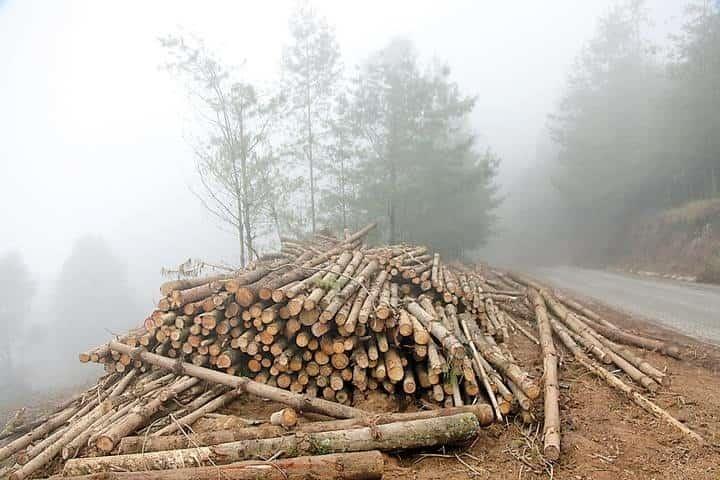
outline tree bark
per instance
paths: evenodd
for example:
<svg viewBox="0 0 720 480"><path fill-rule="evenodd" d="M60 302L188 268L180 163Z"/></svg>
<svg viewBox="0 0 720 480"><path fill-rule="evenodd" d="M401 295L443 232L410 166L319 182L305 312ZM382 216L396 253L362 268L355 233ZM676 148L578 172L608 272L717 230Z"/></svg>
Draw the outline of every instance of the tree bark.
<svg viewBox="0 0 720 480"><path fill-rule="evenodd" d="M216 480L306 480L310 478L321 480L378 480L382 478L384 469L384 456L379 450L372 450L365 452L357 452L310 456L273 460L272 462L258 461L239 462L221 466L182 468L171 470L132 472L107 472L62 478L69 480Z"/></svg>
<svg viewBox="0 0 720 480"><path fill-rule="evenodd" d="M679 430L701 444L705 443L704 438L680 422L666 411L636 391L630 386L625 383L610 372L599 365L588 357L571 337L565 327L556 320L550 318L550 322L555 332L564 344L571 352L576 360L588 370L605 381L610 386L617 389L622 392L632 401L639 406L653 415Z"/></svg>
<svg viewBox="0 0 720 480"><path fill-rule="evenodd" d="M147 424L154 415L162 408L163 404L167 401L198 383L200 379L193 377L188 377L179 381L163 390L157 397L112 425L96 440L96 446L100 451L109 453L120 440L120 439L135 431L139 428Z"/></svg>
<svg viewBox="0 0 720 480"><path fill-rule="evenodd" d="M230 391L224 393L201 406L192 410L186 415L176 420L178 421L172 423L152 434L155 437L172 434L182 427L189 426L206 414L214 412L237 398L239 394L237 391Z"/></svg>
<svg viewBox="0 0 720 480"><path fill-rule="evenodd" d="M178 362L173 359L146 352L140 352L140 357L143 361L171 371L180 367L183 374L193 376L214 383L221 384L247 392L254 395L276 401L292 407L299 411L307 411L324 414L336 418L350 418L367 416L368 413L358 409L317 398L310 398L306 396L292 393L282 389L256 382L246 377L239 377L230 375L184 362ZM119 342L111 341L109 345L112 350L129 354L133 349Z"/></svg>
<svg viewBox="0 0 720 480"><path fill-rule="evenodd" d="M561 438L559 404L558 361L557 353L552 338L552 331L543 297L534 289L530 289L528 295L534 307L538 326L539 338L543 359L544 403L544 448L543 452L545 457L552 461L558 461L560 454L560 444Z"/></svg>
<svg viewBox="0 0 720 480"><path fill-rule="evenodd" d="M463 413L445 417L399 422L349 430L290 435L259 440L239 441L207 447L198 447L189 449L103 457L72 459L65 464L63 474L67 476L119 470L126 471L159 470L183 468L189 460L202 465L208 463L223 464L251 458L268 458L282 451L284 457L377 450L388 451L461 443L469 440L475 436L480 425L473 413Z"/></svg>

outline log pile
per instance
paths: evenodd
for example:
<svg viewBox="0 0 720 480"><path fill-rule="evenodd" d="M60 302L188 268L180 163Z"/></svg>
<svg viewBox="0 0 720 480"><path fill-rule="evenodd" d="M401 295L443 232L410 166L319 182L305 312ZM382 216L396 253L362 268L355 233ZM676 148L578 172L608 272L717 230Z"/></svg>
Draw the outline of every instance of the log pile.
<svg viewBox="0 0 720 480"><path fill-rule="evenodd" d="M260 257L246 269L205 278L180 279L162 284L159 304L141 326L104 345L80 354L80 361L102 363L107 373L94 387L68 401L50 416L11 430L12 440L0 448L0 461L15 457L8 474L15 480L32 477L57 458L63 459L62 473L69 477L115 471L105 478L208 478L221 472L227 478L301 478L304 465L333 473L342 468L342 478L379 478L382 474L382 451L460 444L472 438L481 427L515 414L524 422L544 421L545 456L553 462L561 456L558 352L565 347L582 366L628 396L631 401L696 439L703 439L644 396L669 384L669 376L643 359L628 346L650 349L678 358L679 347L624 331L574 300L562 297L522 275L444 261L426 247L408 244L370 247L364 243L371 225L341 239L320 235L304 241L283 239L280 252ZM192 432L192 424L247 394L284 404L264 425L208 432ZM380 415L356 407L371 392L405 397L430 410ZM541 372L520 364L512 353L512 338L520 334L536 345L543 366ZM280 470L252 461L277 456L299 458L279 460ZM340 420L306 422L302 417L314 413ZM626 380L612 373L619 368Z"/></svg>

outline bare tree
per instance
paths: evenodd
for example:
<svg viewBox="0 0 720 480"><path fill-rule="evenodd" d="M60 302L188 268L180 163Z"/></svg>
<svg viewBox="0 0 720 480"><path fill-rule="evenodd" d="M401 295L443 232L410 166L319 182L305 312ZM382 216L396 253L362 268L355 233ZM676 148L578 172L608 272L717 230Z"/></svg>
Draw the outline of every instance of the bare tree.
<svg viewBox="0 0 720 480"><path fill-rule="evenodd" d="M267 200L271 193L271 185L266 180L276 158L268 151L267 142L271 125L278 115L281 97L260 94L253 84L233 79L235 71L225 66L197 38L191 43L180 37L169 37L160 40L171 57L165 68L185 80L189 94L196 104L198 114L203 124L203 138L195 142L196 166L203 193L196 193L206 208L222 222L231 226L238 238L240 262L243 267L253 256L257 257L255 240L262 232L262 223L267 217Z"/></svg>

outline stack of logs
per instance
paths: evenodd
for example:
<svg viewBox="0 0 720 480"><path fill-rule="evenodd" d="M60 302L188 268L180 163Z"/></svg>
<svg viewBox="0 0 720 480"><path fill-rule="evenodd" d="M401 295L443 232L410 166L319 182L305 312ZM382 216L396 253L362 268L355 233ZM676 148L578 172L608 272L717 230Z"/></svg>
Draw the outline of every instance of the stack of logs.
<svg viewBox="0 0 720 480"><path fill-rule="evenodd" d="M622 330L579 303L556 294L522 275L441 262L440 256L419 245L367 246L363 242L372 225L342 239L318 235L307 241L283 240L281 252L260 258L242 271L164 283L158 307L138 329L80 355L80 361L103 363L107 374L92 388L62 405L54 414L16 429L14 440L0 448L0 462L14 455L16 463L8 470L13 480L27 478L59 456L65 461L63 471L66 476L117 471L107 478L216 478L219 463L226 478L302 478L303 472L343 469L344 478L379 478L382 474L382 456L373 450L392 450L461 443L473 437L480 427L514 414L525 422L544 421L545 457L558 460L561 442L557 353L562 344L582 366L628 396L635 403L701 442L701 438L639 392L653 392L668 384L670 376L647 362L627 345L679 357L679 347ZM195 434L190 427L196 420L227 405L243 393L282 403L287 407L271 416L269 425ZM408 397L431 411L375 415L352 406L371 392ZM543 371L532 371L520 365L510 349L510 338L520 334L538 346L543 360ZM312 412L344 420L298 423L298 415ZM273 457L279 452L284 457L309 456L267 465L240 461ZM629 382L603 366L622 369ZM159 470L148 477L131 473L145 470ZM542 410L533 404L545 391Z"/></svg>
<svg viewBox="0 0 720 480"><path fill-rule="evenodd" d="M163 285L158 308L145 322L144 327L123 338L121 342L171 358L182 359L190 363L252 378L257 382L349 405L353 397L374 390L411 395L446 406L458 406L474 402L484 381L498 382L493 394L499 416L510 412L515 398L522 407L540 395L540 389L530 375L513 362L512 356L501 344L509 332L508 315L496 307L495 302L510 302L522 294L514 289L497 290L488 285L479 273L458 265L446 265L426 248L407 244L369 249L359 245L367 228L341 242L328 238L313 242L284 241L280 254L255 263L248 271L205 279L179 280ZM103 362L108 372L123 372L132 367L143 369L141 361L103 346L81 355L81 361Z"/></svg>

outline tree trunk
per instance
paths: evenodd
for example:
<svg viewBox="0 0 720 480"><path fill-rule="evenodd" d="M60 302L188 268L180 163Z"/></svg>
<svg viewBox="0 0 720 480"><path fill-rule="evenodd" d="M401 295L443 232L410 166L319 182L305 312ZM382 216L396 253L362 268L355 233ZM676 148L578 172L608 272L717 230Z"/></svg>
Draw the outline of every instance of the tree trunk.
<svg viewBox="0 0 720 480"><path fill-rule="evenodd" d="M195 446L207 446L243 440L253 440L276 437L298 433L315 433L356 428L362 427L371 424L377 425L389 423L440 417L455 415L461 413L473 413L481 426L490 425L494 419L491 407L484 403L472 405L414 412L380 414L364 419L356 419L338 420L304 423L298 425L289 431L284 428L270 425L215 431L185 435L155 436L135 436L123 438L118 447L118 453L123 454L191 448Z"/></svg>
<svg viewBox="0 0 720 480"><path fill-rule="evenodd" d="M408 449L461 443L469 440L475 436L479 428L479 422L473 413L463 413L457 415L372 426L364 428L278 437L259 440L239 441L208 447L198 447L190 449L103 457L72 459L66 463L62 473L66 476L119 470L126 471L161 470L183 468L190 460L202 465L209 463L222 464L253 458L268 458L282 452L285 457L375 450L390 451L398 449Z"/></svg>
<svg viewBox="0 0 720 480"><path fill-rule="evenodd" d="M562 342L571 352L576 360L587 369L597 376L604 380L608 385L619 390L628 396L631 401L652 414L678 429L703 445L706 441L698 434L680 422L666 411L642 395L637 392L630 386L625 383L610 372L591 360L574 341L570 335L568 330L557 320L550 318L550 322L555 332Z"/></svg>
<svg viewBox="0 0 720 480"><path fill-rule="evenodd" d="M186 427L191 425L205 414L214 412L237 398L239 394L237 391L230 391L224 393L201 406L192 410L186 415L158 431L153 434L154 437L158 437L164 435L168 435L175 432L183 427Z"/></svg>
<svg viewBox="0 0 720 480"><path fill-rule="evenodd" d="M345 418L362 417L370 414L358 409L317 398L310 398L306 396L292 393L282 389L256 382L248 378L230 375L184 362L179 363L173 359L143 351L140 356L143 361L171 371L177 369L180 365L183 374L193 376L213 383L226 385L260 397L276 401L290 406L299 411L307 411L324 414L336 418ZM109 344L110 349L123 353L129 354L134 350L128 346L112 340Z"/></svg>
<svg viewBox="0 0 720 480"><path fill-rule="evenodd" d="M139 428L147 424L158 411L162 408L163 404L167 401L198 383L199 379L194 377L190 377L181 380L161 391L159 395L145 405L135 410L125 417L115 423L96 440L96 446L100 451L109 453L121 439L129 434L134 432Z"/></svg>
<svg viewBox="0 0 720 480"><path fill-rule="evenodd" d="M70 407L65 410L52 417L46 422L19 438L0 448L0 462L13 454L25 448L35 441L42 438L64 424L68 420L79 410L78 407Z"/></svg>
<svg viewBox="0 0 720 480"><path fill-rule="evenodd" d="M528 294L534 308L538 326L539 338L543 359L544 403L544 456L552 461L558 461L560 454L560 443L561 439L559 406L558 359L552 336L552 328L550 324L544 300L536 290L531 289Z"/></svg>
<svg viewBox="0 0 720 480"><path fill-rule="evenodd" d="M108 472L63 478L69 480L216 480L306 480L310 478L321 480L378 480L382 478L384 469L384 456L379 450L372 451L309 456L273 460L272 462L258 461L239 462L220 466L182 468L171 470L131 472Z"/></svg>
<svg viewBox="0 0 720 480"><path fill-rule="evenodd" d="M39 454L9 476L9 480L22 480L28 478L38 469L52 460L69 443L89 427L97 420L108 413L108 405L105 403L98 406L71 425L59 439Z"/></svg>

